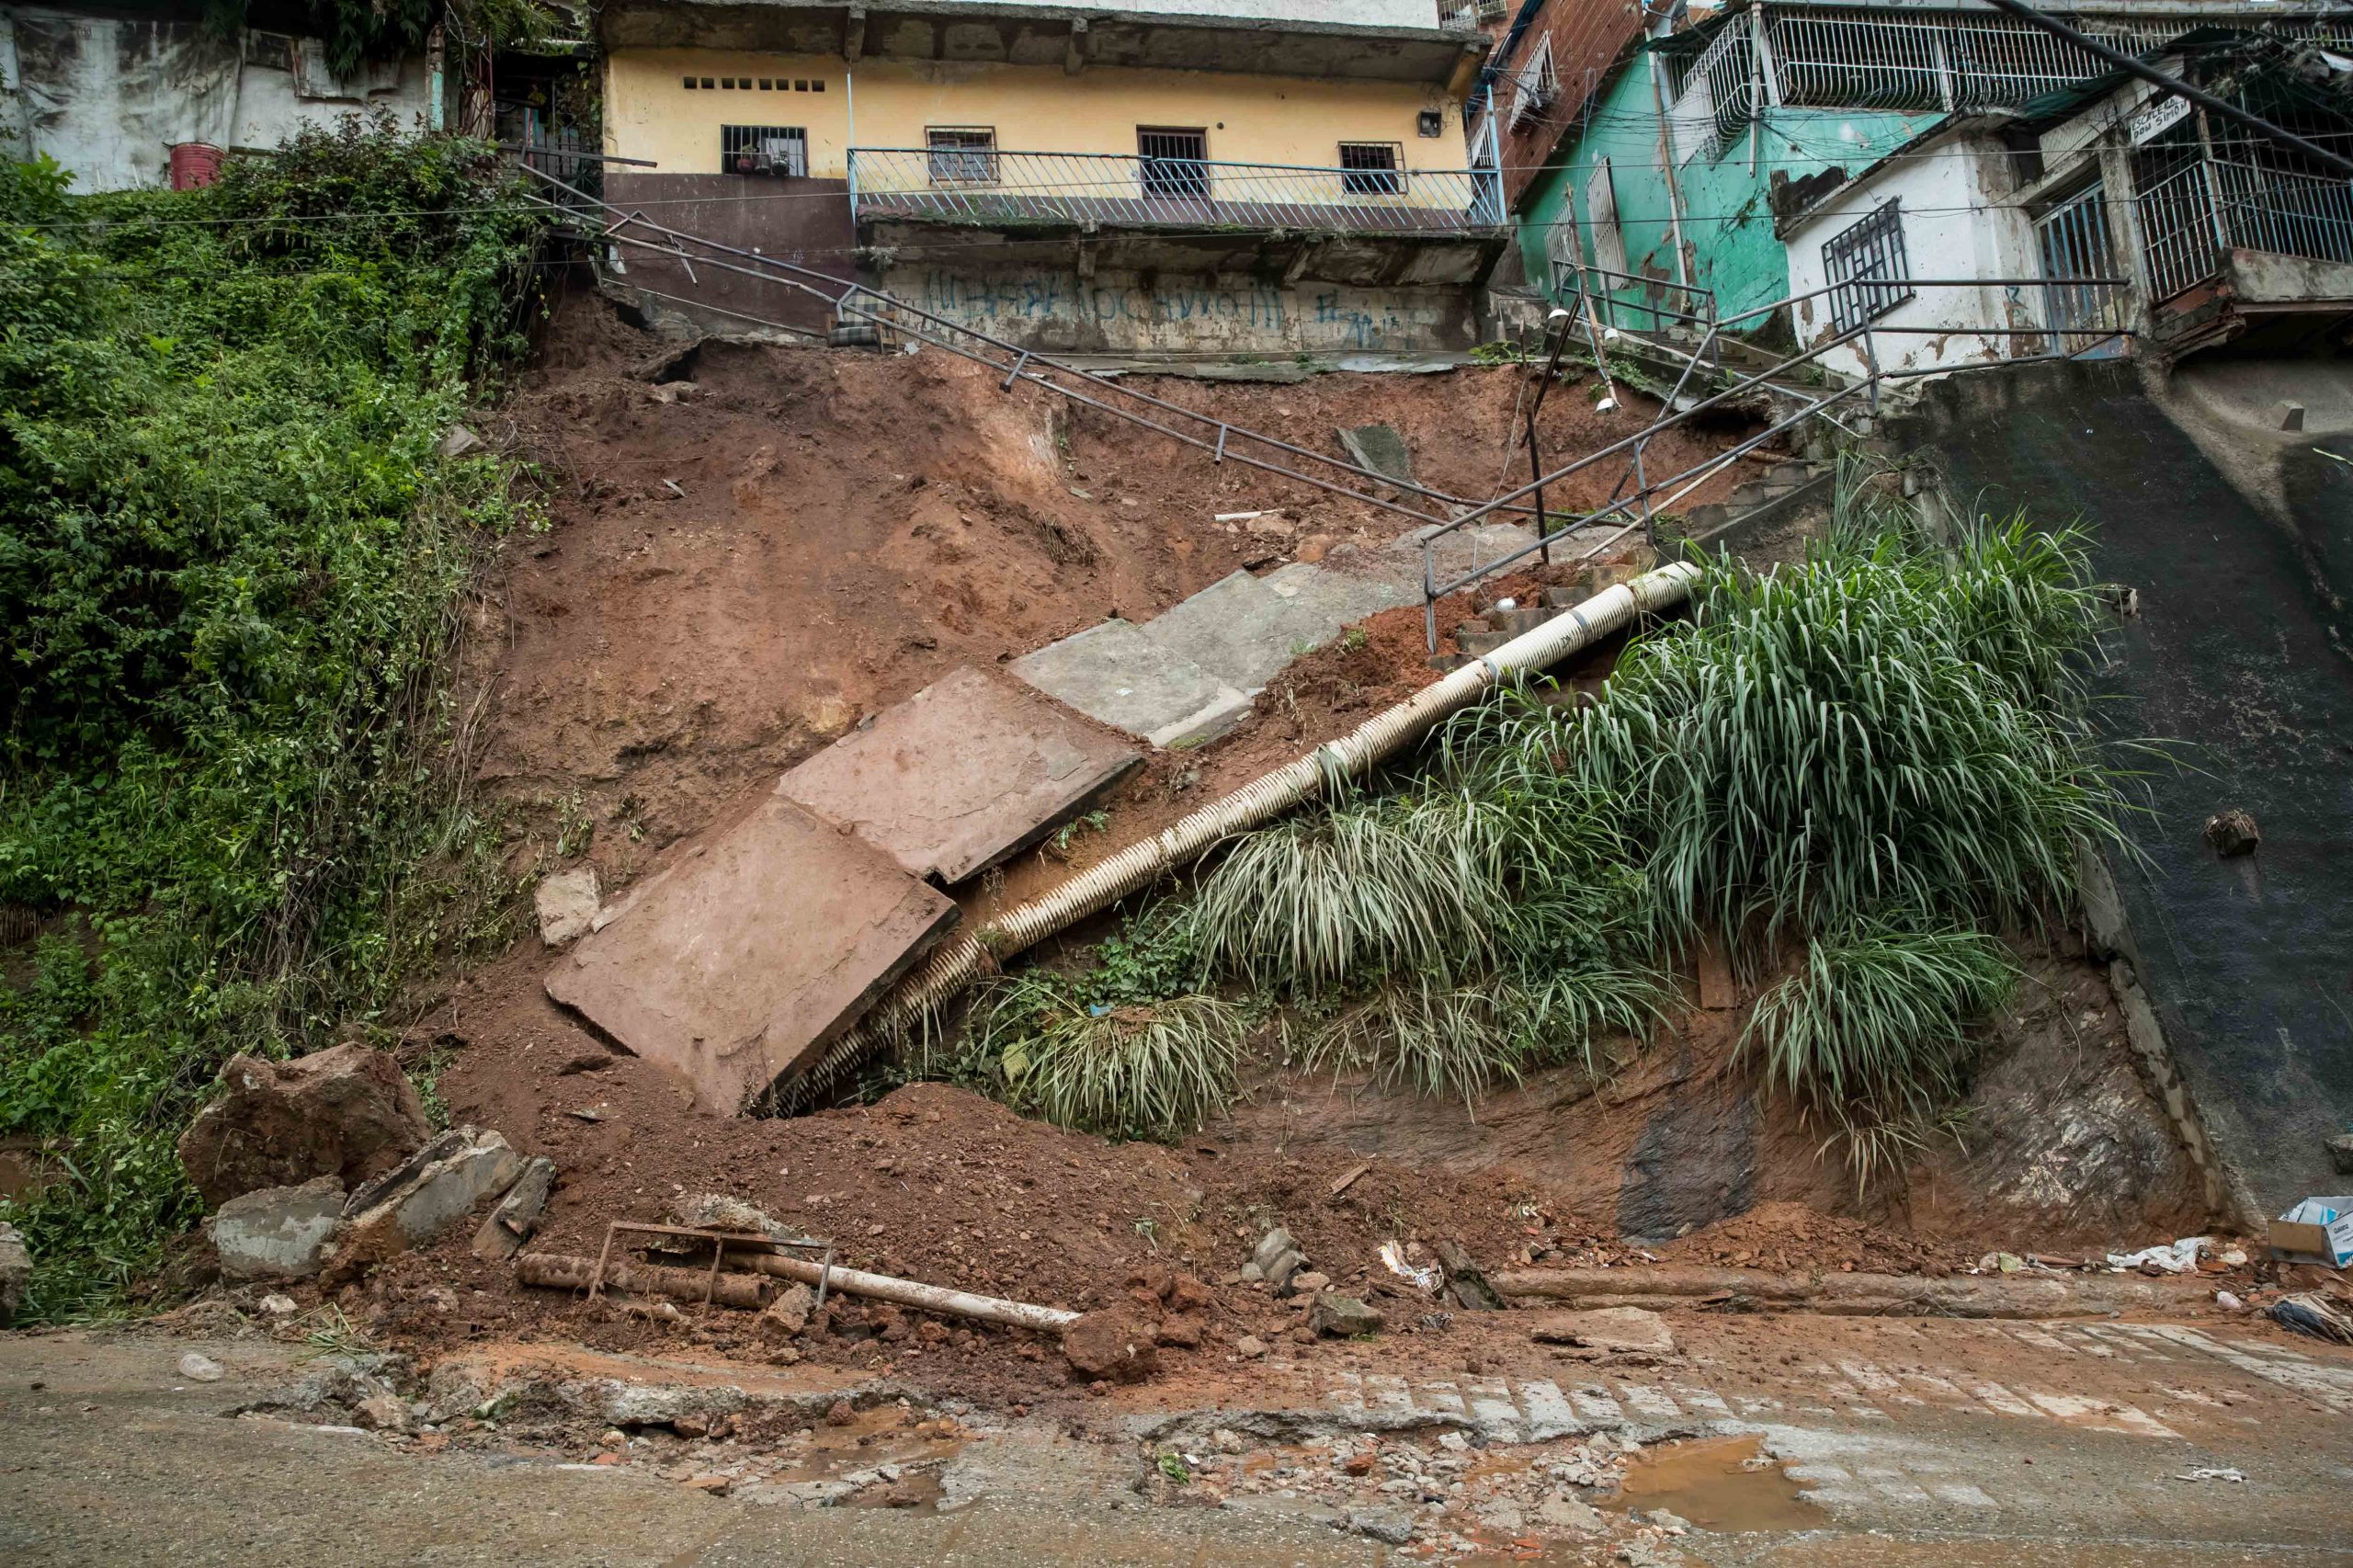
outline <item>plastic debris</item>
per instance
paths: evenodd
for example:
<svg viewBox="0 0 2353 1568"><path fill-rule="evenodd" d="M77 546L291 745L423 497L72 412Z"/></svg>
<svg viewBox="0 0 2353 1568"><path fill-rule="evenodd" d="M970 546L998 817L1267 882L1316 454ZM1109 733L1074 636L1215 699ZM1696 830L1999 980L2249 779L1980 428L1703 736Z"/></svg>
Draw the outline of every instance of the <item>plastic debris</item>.
<svg viewBox="0 0 2353 1568"><path fill-rule="evenodd" d="M2353 1344L2353 1316L2317 1293L2304 1292L2284 1297L2270 1306L2268 1315L2290 1331L2337 1343Z"/></svg>
<svg viewBox="0 0 2353 1568"><path fill-rule="evenodd" d="M2245 1304L2241 1298L2227 1290L2217 1290L2215 1298L2217 1304L2227 1310L2234 1311L2241 1310Z"/></svg>
<svg viewBox="0 0 2353 1568"><path fill-rule="evenodd" d="M1441 1280L1438 1269L1415 1267L1406 1261L1403 1248L1398 1242L1392 1240L1383 1244L1380 1250L1381 1259L1390 1271L1427 1292L1436 1291Z"/></svg>
<svg viewBox="0 0 2353 1568"><path fill-rule="evenodd" d="M2196 1270L2200 1253L2211 1246L2211 1238L2197 1236L2179 1239L2169 1245L2151 1246L2131 1254L2109 1254L2107 1260L2111 1268L2122 1271L2152 1266L2167 1273L2188 1273Z"/></svg>
<svg viewBox="0 0 2353 1568"><path fill-rule="evenodd" d="M2176 1475L2175 1479L2188 1482L2217 1481L2231 1483L2244 1483L2246 1478L2243 1471L2235 1468L2196 1466Z"/></svg>

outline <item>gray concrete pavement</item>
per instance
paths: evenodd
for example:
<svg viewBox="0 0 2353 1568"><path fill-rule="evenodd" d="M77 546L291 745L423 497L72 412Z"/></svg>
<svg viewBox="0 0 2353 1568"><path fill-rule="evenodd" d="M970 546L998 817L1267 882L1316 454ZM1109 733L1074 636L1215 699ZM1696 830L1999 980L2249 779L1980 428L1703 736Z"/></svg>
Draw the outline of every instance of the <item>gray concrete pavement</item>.
<svg viewBox="0 0 2353 1568"><path fill-rule="evenodd" d="M2104 1324L2056 1325L1782 1318L1681 1323L1682 1351L1665 1366L1565 1363L1528 1348L1510 1368L1475 1377L1432 1372L1425 1347L1406 1343L1271 1361L1236 1379L1232 1403L1199 1409L1166 1404L1150 1390L1088 1406L1090 1435L1040 1419L974 1424L947 1478L956 1512L790 1506L772 1492L708 1497L640 1463L599 1471L564 1450L404 1452L376 1436L233 1411L302 1374L290 1348L256 1339L202 1346L230 1370L222 1382L190 1385L175 1369L188 1342L136 1333L0 1336L0 1562L14 1563L433 1564L1353 1563L1421 1560L1332 1528L1336 1469L1307 1477L1316 1443L1373 1428L1461 1431L1477 1467L1506 1466L1548 1450L1515 1446L1555 1400L1578 1428L1661 1440L1681 1434L1742 1434L1775 1462L1762 1475L1677 1477L1670 1460L1634 1504L1668 1508L1700 1526L1645 1561L1711 1568L1870 1564L1942 1568L2353 1563L2353 1356L2256 1331ZM1199 1487L1166 1506L1136 1491L1147 1453L1190 1449L1221 1422L1282 1428L1307 1481L1206 1506ZM1538 1561L1564 1563L1608 1560L1574 1540L1546 1540Z"/></svg>

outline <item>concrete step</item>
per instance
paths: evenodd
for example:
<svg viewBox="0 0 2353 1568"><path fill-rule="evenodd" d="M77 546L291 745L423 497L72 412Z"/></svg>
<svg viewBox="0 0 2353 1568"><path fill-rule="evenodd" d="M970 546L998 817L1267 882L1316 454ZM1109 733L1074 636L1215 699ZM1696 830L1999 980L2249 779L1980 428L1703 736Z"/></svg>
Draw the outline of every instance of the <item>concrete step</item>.
<svg viewBox="0 0 2353 1568"><path fill-rule="evenodd" d="M1593 591L1588 584L1549 586L1541 590L1540 597L1545 606L1556 611L1573 608L1591 597Z"/></svg>
<svg viewBox="0 0 2353 1568"><path fill-rule="evenodd" d="M1552 618L1554 611L1540 606L1532 606L1506 610L1490 610L1484 618L1497 630L1518 635L1532 631Z"/></svg>
<svg viewBox="0 0 2353 1568"><path fill-rule="evenodd" d="M1456 640L1458 647L1463 654L1474 657L1490 654L1515 639L1518 633L1502 631L1460 634Z"/></svg>

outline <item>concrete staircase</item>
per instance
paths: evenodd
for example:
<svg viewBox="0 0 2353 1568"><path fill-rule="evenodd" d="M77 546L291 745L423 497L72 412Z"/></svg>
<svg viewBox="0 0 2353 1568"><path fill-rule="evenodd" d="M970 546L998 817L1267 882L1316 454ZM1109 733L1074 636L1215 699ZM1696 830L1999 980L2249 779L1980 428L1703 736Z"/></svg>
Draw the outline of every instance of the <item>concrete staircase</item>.
<svg viewBox="0 0 2353 1568"><path fill-rule="evenodd" d="M1570 584L1542 587L1533 604L1510 604L1499 600L1451 629L1457 653L1433 655L1428 662L1432 668L1447 674L1491 654L1509 642L1549 622L1603 590L1631 580L1656 565L1655 553L1643 546L1636 549L1626 562L1584 566Z"/></svg>

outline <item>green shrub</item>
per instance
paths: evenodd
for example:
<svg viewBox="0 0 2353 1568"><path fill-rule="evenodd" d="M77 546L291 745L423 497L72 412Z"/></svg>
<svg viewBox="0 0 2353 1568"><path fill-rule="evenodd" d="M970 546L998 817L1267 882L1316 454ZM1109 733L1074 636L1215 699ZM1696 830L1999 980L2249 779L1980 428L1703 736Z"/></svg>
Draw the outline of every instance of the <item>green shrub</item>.
<svg viewBox="0 0 2353 1568"><path fill-rule="evenodd" d="M1803 967L1771 987L1758 1002L1739 1043L1742 1055L1761 1058L1766 1079L1850 1137L1858 1175L1866 1176L1964 1088L1974 1026L2009 1000L2018 974L2003 943L1981 932L1946 926L1921 911L1898 911L1843 919L1808 942Z"/></svg>
<svg viewBox="0 0 2353 1568"><path fill-rule="evenodd" d="M15 165L0 182L0 622L11 631L0 674L0 903L28 906L65 937L42 946L31 980L0 969L0 1131L47 1140L67 1177L14 1209L42 1265L32 1310L51 1318L106 1309L199 1210L171 1147L222 1059L237 1049L281 1054L415 1008L409 987L499 935L506 908L493 833L457 787L446 676L463 590L483 542L530 515L495 458L442 459L436 446L518 347L541 221L486 144L356 120L301 135L278 156L233 158L214 187L70 199L54 166Z"/></svg>

